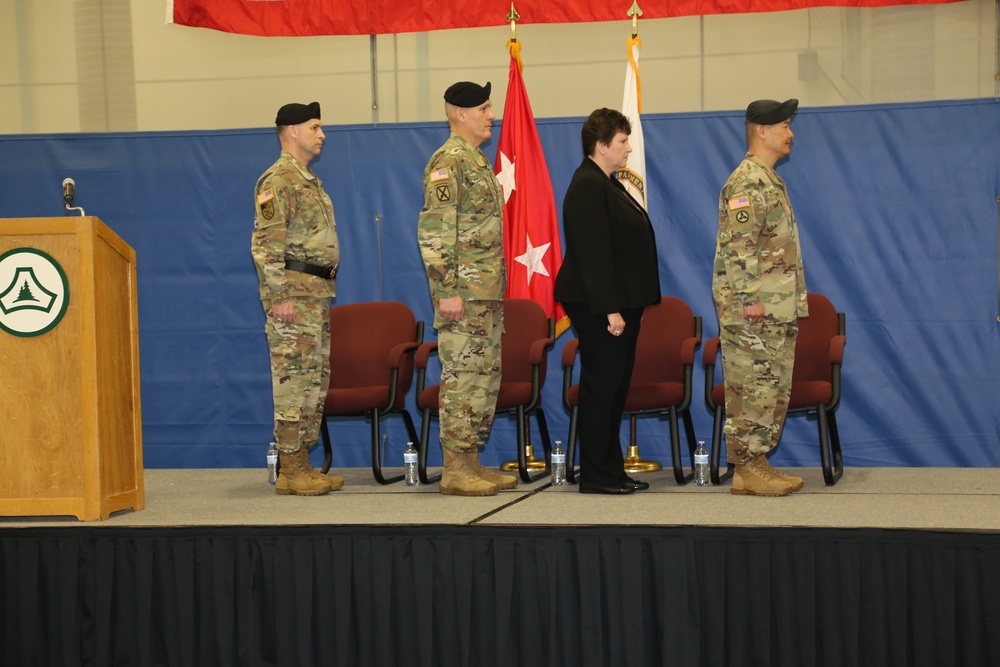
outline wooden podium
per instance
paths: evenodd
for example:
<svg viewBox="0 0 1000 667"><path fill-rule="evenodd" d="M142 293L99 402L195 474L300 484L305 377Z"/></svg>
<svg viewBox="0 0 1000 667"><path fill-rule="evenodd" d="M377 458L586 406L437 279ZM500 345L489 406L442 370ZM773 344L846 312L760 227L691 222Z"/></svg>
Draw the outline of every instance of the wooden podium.
<svg viewBox="0 0 1000 667"><path fill-rule="evenodd" d="M0 517L72 515L86 521L107 519L113 511L144 508L135 251L96 217L78 217L0 219L0 283L0 315L8 315L15 299L36 303L35 292L45 297L51 292L39 282L32 292L25 277L32 277L27 267L12 276L1 258L6 257L16 265L33 253L53 259L61 268L67 289L63 318L42 333L25 335L11 330L0 321Z"/></svg>

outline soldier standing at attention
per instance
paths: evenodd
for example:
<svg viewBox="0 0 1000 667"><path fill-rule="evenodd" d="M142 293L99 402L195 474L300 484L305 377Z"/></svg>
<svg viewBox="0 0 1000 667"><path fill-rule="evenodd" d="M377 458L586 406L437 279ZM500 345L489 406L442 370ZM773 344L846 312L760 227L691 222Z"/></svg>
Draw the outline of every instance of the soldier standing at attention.
<svg viewBox="0 0 1000 667"><path fill-rule="evenodd" d="M431 156L423 175L425 202L418 221L418 241L427 273L435 314L434 325L438 330L438 349L442 369L440 385L440 438L445 462L439 488L442 495L487 496L517 485L516 477L498 474L480 465L477 449L486 442L491 429L501 377L501 336L503 332L503 301L506 283L502 221L504 197L491 165L479 146L491 137L493 116L489 81L484 87L471 82L458 82L445 91L445 109L451 133L447 141Z"/></svg>
<svg viewBox="0 0 1000 667"><path fill-rule="evenodd" d="M279 474L275 493L282 495L321 495L342 487L343 479L324 475L312 468L308 458L308 446L318 441L323 407L330 381L329 355L330 349L329 310L335 292L335 277L339 261L339 247L332 202L308 164L321 153L325 139L318 102L307 105L294 103L281 106L275 119L281 150L279 159L258 179L255 190L255 217L251 248L259 280L260 297L266 317L265 329L270 351L274 413L274 437L279 453Z"/></svg>
<svg viewBox="0 0 1000 667"><path fill-rule="evenodd" d="M793 135L789 124L799 102L793 98L784 102L762 99L751 103L745 112L748 154L722 187L719 203L719 227L714 265L713 294L719 320L725 390L727 461L735 465L731 493L739 495L782 496L802 488L802 478L786 475L770 466L766 455L779 441L789 403L799 317L807 317L807 295L799 240L794 215L783 180L773 171L777 160L790 155Z"/></svg>

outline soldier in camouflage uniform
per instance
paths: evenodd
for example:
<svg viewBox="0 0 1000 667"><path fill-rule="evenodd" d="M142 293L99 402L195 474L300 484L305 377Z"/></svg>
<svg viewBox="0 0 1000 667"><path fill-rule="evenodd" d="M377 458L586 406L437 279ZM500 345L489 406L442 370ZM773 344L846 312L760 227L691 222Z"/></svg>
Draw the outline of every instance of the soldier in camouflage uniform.
<svg viewBox="0 0 1000 667"><path fill-rule="evenodd" d="M343 486L342 478L322 475L309 464L307 448L318 440L323 407L330 380L329 358L330 348L329 311L331 298L336 295L334 279L339 262L339 247L332 202L308 164L321 152L325 138L320 118L319 103L287 105L281 107L275 117L281 149L280 158L258 179L255 190L255 217L251 248L259 279L260 296L266 316L265 327L270 353L274 410L274 436L279 452L279 474L275 493L282 495L320 495Z"/></svg>
<svg viewBox="0 0 1000 667"><path fill-rule="evenodd" d="M450 86L444 96L451 135L431 157L423 173L425 203L419 217L418 239L435 308L434 326L438 329L438 347L442 370L440 385L440 437L445 461L439 489L442 494L473 496L495 495L500 488L515 488L518 479L486 469L479 462L477 449L485 444L491 429L501 377L501 336L503 332L503 301L506 283L503 243L502 215L504 201L502 191L488 160L478 147L491 136L494 117L489 99L491 84L482 85L463 81Z"/></svg>
<svg viewBox="0 0 1000 667"><path fill-rule="evenodd" d="M722 189L719 202L719 227L714 267L713 294L719 319L726 401L727 460L736 466L731 491L735 494L782 496L802 488L802 479L773 469L765 456L779 442L789 402L799 317L807 316L807 297L799 240L794 216L784 183L774 170L777 160L790 154L793 135L789 124L799 102L793 99L782 103L770 100L754 101L746 110L748 153Z"/></svg>

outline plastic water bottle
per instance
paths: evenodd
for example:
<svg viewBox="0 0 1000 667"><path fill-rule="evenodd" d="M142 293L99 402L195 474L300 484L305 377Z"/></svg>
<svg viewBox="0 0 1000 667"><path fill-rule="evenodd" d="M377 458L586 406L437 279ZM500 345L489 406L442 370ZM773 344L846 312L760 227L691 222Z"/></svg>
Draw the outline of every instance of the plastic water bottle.
<svg viewBox="0 0 1000 667"><path fill-rule="evenodd" d="M561 441L557 440L555 443L555 447L551 452L551 471L552 485L567 485L566 472L566 462L565 453L562 448Z"/></svg>
<svg viewBox="0 0 1000 667"><path fill-rule="evenodd" d="M404 451L404 477L406 486L415 486L419 485L418 467L418 452L413 446L413 442L407 442L407 447Z"/></svg>
<svg viewBox="0 0 1000 667"><path fill-rule="evenodd" d="M705 447L705 442L700 440L694 453L694 479L696 487L704 487L710 485L710 478L709 455Z"/></svg>
<svg viewBox="0 0 1000 667"><path fill-rule="evenodd" d="M268 483L273 486L277 484L278 470L278 452L275 442L271 442L268 447L266 457L268 473Z"/></svg>

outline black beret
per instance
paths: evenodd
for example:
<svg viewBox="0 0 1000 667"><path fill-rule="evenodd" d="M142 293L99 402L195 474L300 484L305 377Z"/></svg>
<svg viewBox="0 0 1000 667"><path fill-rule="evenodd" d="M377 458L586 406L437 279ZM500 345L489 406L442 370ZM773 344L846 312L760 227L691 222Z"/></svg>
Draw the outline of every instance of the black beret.
<svg viewBox="0 0 1000 667"><path fill-rule="evenodd" d="M275 125L297 125L308 121L312 119L321 119L319 102L313 102L307 105L296 103L287 104L283 106L278 110L275 121Z"/></svg>
<svg viewBox="0 0 1000 667"><path fill-rule="evenodd" d="M751 103L747 108L745 115L747 121L762 125L771 125L783 122L791 117L796 111L798 104L798 100L793 98L784 102L780 102L773 100L758 100Z"/></svg>
<svg viewBox="0 0 1000 667"><path fill-rule="evenodd" d="M444 97L445 101L457 107L470 108L476 107L486 102L490 97L491 83L487 82L484 87L475 83L463 81L454 84L445 91Z"/></svg>

